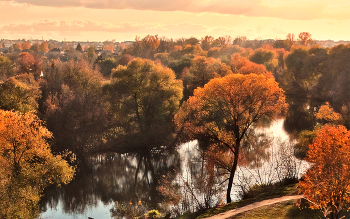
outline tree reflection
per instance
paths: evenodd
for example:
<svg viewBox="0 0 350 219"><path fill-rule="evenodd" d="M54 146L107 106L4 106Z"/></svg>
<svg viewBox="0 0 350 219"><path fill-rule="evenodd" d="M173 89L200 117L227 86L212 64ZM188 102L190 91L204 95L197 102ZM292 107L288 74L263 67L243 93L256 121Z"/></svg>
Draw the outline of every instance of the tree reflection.
<svg viewBox="0 0 350 219"><path fill-rule="evenodd" d="M45 195L41 201L42 210L45 211L49 208L54 208L58 206L59 201L61 201L65 213L83 214L88 208L96 206L100 201L106 205L112 202L127 203L137 203L140 201L150 209L160 209L159 204L164 198L157 188L159 185L159 181L164 174L175 176L178 169L179 171L180 161L179 155L175 150L171 150L163 148L158 150L146 150L138 153L126 154L121 154L113 153L93 156L78 165L76 177L70 184L61 188L50 188L46 190Z"/></svg>

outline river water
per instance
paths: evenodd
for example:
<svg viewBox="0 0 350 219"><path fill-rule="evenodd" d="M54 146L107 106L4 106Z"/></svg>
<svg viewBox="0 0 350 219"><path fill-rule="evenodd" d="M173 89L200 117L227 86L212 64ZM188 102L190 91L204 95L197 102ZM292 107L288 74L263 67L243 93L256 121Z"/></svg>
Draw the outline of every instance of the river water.
<svg viewBox="0 0 350 219"><path fill-rule="evenodd" d="M60 219L65 218L69 219L104 218L112 218L111 210L117 200L118 204L131 205L138 203L148 209L161 209L165 211L170 211L172 205L166 202L166 198L163 193L159 192L159 187L162 186L163 179L173 182L189 182L191 177L192 160L200 158L201 154L199 151L197 141L193 141L178 146L176 150L153 151L152 153L128 154L106 154L97 156L90 159L84 165L80 166L74 179L71 183L60 188L55 187L47 189L41 201L42 209L40 219ZM283 120L278 120L272 124L269 128L261 129L259 131L283 140L288 140L288 136L283 129ZM240 189L236 186L232 192L235 201L239 199L238 193ZM247 168L239 168L239 170L236 178L246 174ZM226 184L224 183L220 192L219 197L225 194L225 189Z"/></svg>

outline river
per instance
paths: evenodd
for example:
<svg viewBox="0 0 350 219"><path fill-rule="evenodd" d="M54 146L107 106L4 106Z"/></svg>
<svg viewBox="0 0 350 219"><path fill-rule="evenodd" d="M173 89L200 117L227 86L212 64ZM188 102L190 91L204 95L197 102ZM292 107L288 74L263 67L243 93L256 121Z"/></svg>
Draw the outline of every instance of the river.
<svg viewBox="0 0 350 219"><path fill-rule="evenodd" d="M164 186L164 180L171 182L177 182L177 185L182 185L186 182L195 182L192 178L191 171L195 168L200 168L200 161L197 167L190 162L201 157L198 147L197 141L192 141L178 146L177 150L160 150L145 154L106 154L93 157L84 165L80 166L74 179L71 183L60 188L54 187L47 189L41 201L42 211L39 219L60 219L65 218L69 219L104 218L112 218L111 210L117 201L119 206L124 205L136 206L141 204L145 208L150 209L160 209L164 211L174 210L173 205L169 203L163 193L159 192L159 187ZM283 120L278 120L272 124L269 128L260 129L259 131L288 142L288 136L283 129ZM221 194L216 194L218 198L212 201L217 202L224 193L226 184L223 184L221 190L216 190ZM237 185L240 174L246 174L247 168L242 166L235 180ZM234 187L233 192L234 200L239 200L239 187ZM182 207L176 207L177 211Z"/></svg>

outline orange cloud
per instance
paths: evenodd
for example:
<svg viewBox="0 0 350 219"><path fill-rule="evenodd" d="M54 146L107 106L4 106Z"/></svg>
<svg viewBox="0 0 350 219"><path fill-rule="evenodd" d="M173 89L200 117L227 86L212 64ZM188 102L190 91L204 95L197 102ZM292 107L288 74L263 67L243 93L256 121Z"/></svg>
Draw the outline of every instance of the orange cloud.
<svg viewBox="0 0 350 219"><path fill-rule="evenodd" d="M285 19L299 20L327 18L336 19L349 19L350 15L348 12L350 9L350 4L344 0L334 0L330 1L326 0L297 0L293 1L287 0L247 0L243 1L233 0L179 0L174 1L154 0L62 0L58 1L40 0L3 0L3 1L40 6L61 7L79 7L99 9L126 9L141 10L164 11L179 11L197 13L208 12L224 14L253 16L264 17L275 17Z"/></svg>
<svg viewBox="0 0 350 219"><path fill-rule="evenodd" d="M206 26L200 25L187 23L181 24L168 24L164 25L158 24L149 24L127 23L122 23L114 24L98 22L88 21L58 21L60 22L53 21L43 20L39 22L35 22L27 24L22 23L20 24L11 24L5 25L0 28L0 33L19 34L23 34L45 32L51 32L55 31L62 32L101 32L124 33L132 33L155 32L154 35L158 32L171 30L177 32L185 33L188 31L197 31L202 32L206 30Z"/></svg>

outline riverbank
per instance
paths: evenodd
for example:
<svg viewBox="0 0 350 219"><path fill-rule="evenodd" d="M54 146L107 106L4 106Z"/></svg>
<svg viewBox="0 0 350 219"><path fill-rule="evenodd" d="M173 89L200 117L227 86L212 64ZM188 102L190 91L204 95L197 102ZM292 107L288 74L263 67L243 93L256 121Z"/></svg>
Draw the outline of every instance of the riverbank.
<svg viewBox="0 0 350 219"><path fill-rule="evenodd" d="M307 207L305 202L299 208L296 204L296 200L302 197L302 195L298 195L297 183L279 187L260 194L256 197L250 198L220 206L200 212L198 212L181 216L180 219L200 219L204 218L209 219L264 219L268 218L281 219L302 219L306 218L311 219L318 219L324 217L320 210L313 210ZM350 218L350 213L345 210L340 217Z"/></svg>
<svg viewBox="0 0 350 219"><path fill-rule="evenodd" d="M266 200L247 205L243 207L224 212L217 215L212 216L205 219L225 219L232 218L232 217L243 213L250 212L258 208L260 208L264 206L269 206L278 203L294 200L294 202L295 204L295 200L303 198L303 195L296 195L292 196L285 196L277 198L271 199Z"/></svg>
<svg viewBox="0 0 350 219"><path fill-rule="evenodd" d="M225 212L235 209L243 207L253 203L259 202L265 200L287 196L293 196L298 194L297 184L292 184L280 186L276 185L266 186L261 186L253 188L254 189L249 192L255 196L248 198L235 202L230 203L225 205L219 206L215 208L204 210L199 211L191 214L187 213L177 219L185 219L194 218L198 219L210 217Z"/></svg>

